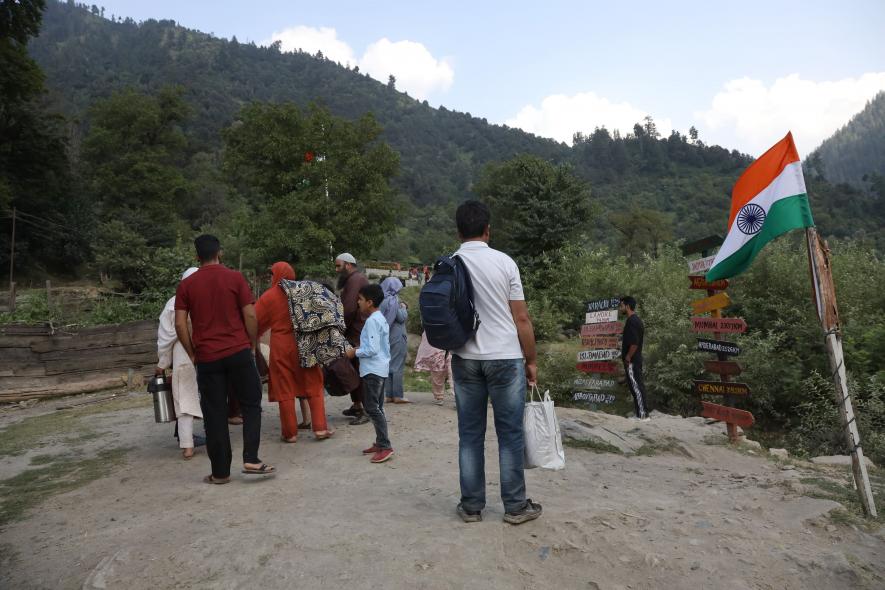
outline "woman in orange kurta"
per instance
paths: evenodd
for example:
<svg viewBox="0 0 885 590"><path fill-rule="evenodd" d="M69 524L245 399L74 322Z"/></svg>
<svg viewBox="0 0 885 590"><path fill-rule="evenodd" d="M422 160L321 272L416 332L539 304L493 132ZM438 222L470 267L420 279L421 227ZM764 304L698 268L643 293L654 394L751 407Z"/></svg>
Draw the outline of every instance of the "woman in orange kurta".
<svg viewBox="0 0 885 590"><path fill-rule="evenodd" d="M335 432L328 429L324 405L323 375L321 366L306 368L300 366L298 347L294 334L287 298L279 284L282 279L295 280L295 272L287 262L277 262L271 267L272 277L271 287L263 293L255 304L260 336L270 329L269 385L268 383L269 399L279 404L283 441L295 442L297 435L297 421L295 409L295 398L307 398L310 407L312 428L317 439L329 438Z"/></svg>

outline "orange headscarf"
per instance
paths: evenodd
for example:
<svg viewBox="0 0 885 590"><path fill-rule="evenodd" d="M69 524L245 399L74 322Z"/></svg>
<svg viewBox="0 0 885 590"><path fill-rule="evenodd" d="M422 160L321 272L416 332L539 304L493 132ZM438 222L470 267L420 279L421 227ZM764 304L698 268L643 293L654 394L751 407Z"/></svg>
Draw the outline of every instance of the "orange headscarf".
<svg viewBox="0 0 885 590"><path fill-rule="evenodd" d="M296 276L294 270L290 264L282 261L274 263L271 268L272 276L271 286L273 287L278 286L279 282L284 279L291 280L295 280Z"/></svg>

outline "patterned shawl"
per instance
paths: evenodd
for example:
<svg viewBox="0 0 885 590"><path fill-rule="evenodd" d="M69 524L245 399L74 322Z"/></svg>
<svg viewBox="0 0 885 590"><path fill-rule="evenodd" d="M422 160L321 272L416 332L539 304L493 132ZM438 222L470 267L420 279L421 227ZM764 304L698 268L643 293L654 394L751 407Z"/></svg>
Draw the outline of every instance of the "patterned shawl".
<svg viewBox="0 0 885 590"><path fill-rule="evenodd" d="M312 367L318 364L327 365L336 359L344 355L349 345L344 337L345 326L343 316L343 307L340 299L323 285L312 281L294 281L283 279L279 285L287 295L290 314L299 349L300 364L303 368Z"/></svg>

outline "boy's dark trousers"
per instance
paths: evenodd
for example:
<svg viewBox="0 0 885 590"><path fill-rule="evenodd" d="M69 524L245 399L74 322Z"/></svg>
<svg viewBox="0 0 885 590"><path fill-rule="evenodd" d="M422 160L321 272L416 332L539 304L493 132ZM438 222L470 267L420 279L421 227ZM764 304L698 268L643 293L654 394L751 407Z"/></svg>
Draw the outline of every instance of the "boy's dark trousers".
<svg viewBox="0 0 885 590"><path fill-rule="evenodd" d="M227 357L207 363L196 363L197 377L207 439L207 450L212 466L212 475L216 478L226 478L230 476L232 453L228 425L228 388L236 395L243 418L243 463L260 463L258 456L260 437L262 388L254 357L250 349L245 349Z"/></svg>
<svg viewBox="0 0 885 590"><path fill-rule="evenodd" d="M375 445L381 449L386 449L391 448L388 433L386 418L383 410L385 387L385 378L372 374L368 374L362 377L363 401L363 406L366 413L372 421L376 432L376 438Z"/></svg>

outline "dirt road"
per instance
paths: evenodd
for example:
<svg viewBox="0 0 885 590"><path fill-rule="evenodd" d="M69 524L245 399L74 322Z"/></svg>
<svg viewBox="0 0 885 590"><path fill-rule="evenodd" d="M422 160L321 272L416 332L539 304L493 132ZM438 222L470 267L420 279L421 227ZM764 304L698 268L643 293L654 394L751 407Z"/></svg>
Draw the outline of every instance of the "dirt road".
<svg viewBox="0 0 885 590"><path fill-rule="evenodd" d="M0 441L8 434L0 463L0 487L8 518L0 533L0 588L30 588L411 588L632 588L885 588L885 538L881 529L868 531L840 511L833 500L808 497L814 477L845 477L842 472L821 472L803 463L794 469L711 442L723 428L660 415L647 424L578 410L559 410L560 417L574 428L599 427L626 441L641 441L630 455L567 447L567 468L559 472L532 470L527 473L529 495L545 507L541 519L515 528L503 522L497 482L497 450L490 426L487 451L489 505L480 524L463 524L453 512L458 499L457 435L454 405L432 406L429 394L412 394L416 403L387 409L396 457L384 465L372 465L359 452L373 440L371 425L349 427L339 415L346 402L327 398L337 436L321 443L304 434L296 445L281 444L276 405L265 406L261 456L280 470L274 478L258 479L237 474L230 485L210 486L200 482L210 468L202 448L192 462L181 461L169 425L156 425L144 396L82 413L54 412L49 402L34 408L0 413ZM21 473L47 466L46 477L78 478L78 473L93 473L92 480L70 491L58 490L16 513L9 503ZM238 427L232 427L236 462L241 446ZM18 439L29 452L9 451Z"/></svg>

